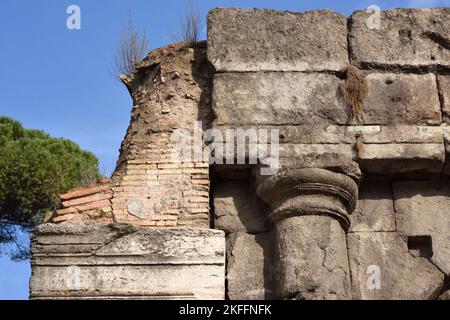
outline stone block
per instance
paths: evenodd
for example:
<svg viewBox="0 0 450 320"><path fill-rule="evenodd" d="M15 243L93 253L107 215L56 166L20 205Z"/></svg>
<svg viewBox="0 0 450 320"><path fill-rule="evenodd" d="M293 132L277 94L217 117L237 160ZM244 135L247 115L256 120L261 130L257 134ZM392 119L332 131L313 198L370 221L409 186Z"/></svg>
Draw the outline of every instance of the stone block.
<svg viewBox="0 0 450 320"><path fill-rule="evenodd" d="M377 13L362 11L355 11L351 17L350 40L351 62L364 67L381 66L403 68L407 70L413 67L422 69L432 67L450 67L450 52L449 47L450 22L448 18L450 14L450 8L441 8L439 9L396 9L381 12L379 26L368 24L370 17Z"/></svg>
<svg viewBox="0 0 450 320"><path fill-rule="evenodd" d="M358 126L348 127L347 130L351 128L354 135L358 135L361 142L369 144L400 144L404 143L413 144L438 144L442 143L442 131L440 126L428 126L406 125L399 125L368 126ZM370 128L374 128L371 130L367 130Z"/></svg>
<svg viewBox="0 0 450 320"><path fill-rule="evenodd" d="M449 290L445 292L437 299L442 300L449 300L450 302L450 290Z"/></svg>
<svg viewBox="0 0 450 320"><path fill-rule="evenodd" d="M271 261L272 247L271 249L272 239L270 233L262 233L255 235L240 232L238 233L233 233L227 236L227 295L229 299L234 300L263 300L270 297L270 280L272 268Z"/></svg>
<svg viewBox="0 0 450 320"><path fill-rule="evenodd" d="M223 299L225 292L225 245L224 232L217 230L180 228L166 229L148 229L125 224L108 224L77 225L65 223L58 225L48 224L40 226L33 231L31 248L33 273L30 282L30 298L35 299L67 299L76 298L89 299L112 298L130 298L153 299L169 298L182 299Z"/></svg>
<svg viewBox="0 0 450 320"><path fill-rule="evenodd" d="M448 124L450 124L450 76L448 75L439 75L437 76L440 99L442 103L442 116L444 121Z"/></svg>
<svg viewBox="0 0 450 320"><path fill-rule="evenodd" d="M437 144L428 144L407 143L403 144L363 144L358 151L358 160L362 171L370 174L383 175L390 175L398 177L403 177L414 176L421 177L425 176L429 178L433 174L436 176L441 174L445 159L445 149L443 143Z"/></svg>
<svg viewBox="0 0 450 320"><path fill-rule="evenodd" d="M350 232L369 232L392 231L396 231L394 208L393 203L391 182L385 181L373 181L367 180L360 186L359 193L359 197L355 211L350 216L351 223L350 228Z"/></svg>
<svg viewBox="0 0 450 320"><path fill-rule="evenodd" d="M267 211L266 205L256 196L255 191L250 190L250 183L247 179L242 181L228 181L217 184L214 193L214 227L228 233L242 231L252 233L265 231L267 227L265 224L265 215Z"/></svg>
<svg viewBox="0 0 450 320"><path fill-rule="evenodd" d="M310 216L293 217L277 222L274 228L274 238L277 244L274 249L274 263L273 288L276 298L305 300L342 299L351 299L350 279L345 234L337 219L326 216Z"/></svg>
<svg viewBox="0 0 450 320"><path fill-rule="evenodd" d="M347 21L346 17L329 10L320 10L296 13L257 9L252 10L232 9L221 9L217 8L210 11L207 18L208 30L208 57L217 71L303 71L342 70L348 64L347 43Z"/></svg>
<svg viewBox="0 0 450 320"><path fill-rule="evenodd" d="M368 90L368 94L363 106L361 114L364 125L382 124L387 125L437 125L441 124L441 110L436 80L436 76L430 73L422 75L412 74L376 73L371 73L366 76Z"/></svg>
<svg viewBox="0 0 450 320"><path fill-rule="evenodd" d="M230 125L238 126L245 125L309 125L319 126L329 124L345 124L349 122L351 110L344 103L338 88L339 80L336 76L327 74L283 73L233 73L229 74L215 74L212 107L216 117L213 126Z"/></svg>
<svg viewBox="0 0 450 320"><path fill-rule="evenodd" d="M359 233L348 233L347 239L350 267L352 277L352 289L353 299L372 300L384 299L388 300L395 299L436 299L440 294L444 281L444 275L432 264L426 258L415 257L408 251L407 244L401 236L394 232L363 232Z"/></svg>
<svg viewBox="0 0 450 320"><path fill-rule="evenodd" d="M449 213L450 203L450 180L437 180L433 181L408 181L394 182L393 187L398 231L404 235L409 236L431 236L432 250L431 261L449 276L450 274L450 217Z"/></svg>

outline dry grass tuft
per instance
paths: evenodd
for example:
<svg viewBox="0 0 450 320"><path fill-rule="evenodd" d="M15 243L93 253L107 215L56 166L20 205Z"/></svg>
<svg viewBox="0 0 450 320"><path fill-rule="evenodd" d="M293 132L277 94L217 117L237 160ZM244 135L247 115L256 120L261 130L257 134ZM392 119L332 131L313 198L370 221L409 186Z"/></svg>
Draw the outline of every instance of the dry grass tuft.
<svg viewBox="0 0 450 320"><path fill-rule="evenodd" d="M189 46L193 46L199 41L202 25L198 11L197 11L190 2L184 14L180 15L180 27L179 25L180 30L175 32L171 32L171 37L173 41L180 42L187 42Z"/></svg>
<svg viewBox="0 0 450 320"><path fill-rule="evenodd" d="M145 30L141 33L136 31L132 22L131 16L129 16L128 23L123 27L119 42L119 46L112 63L111 71L115 77L121 79L121 76L133 73L136 63L140 62L146 55L148 50L148 42Z"/></svg>
<svg viewBox="0 0 450 320"><path fill-rule="evenodd" d="M364 100L366 99L368 92L367 82L366 82L364 73L361 70L351 65L346 69L346 79L340 83L340 90L345 101L348 107L350 107L352 111L352 123L359 123L362 121L361 114L363 108Z"/></svg>

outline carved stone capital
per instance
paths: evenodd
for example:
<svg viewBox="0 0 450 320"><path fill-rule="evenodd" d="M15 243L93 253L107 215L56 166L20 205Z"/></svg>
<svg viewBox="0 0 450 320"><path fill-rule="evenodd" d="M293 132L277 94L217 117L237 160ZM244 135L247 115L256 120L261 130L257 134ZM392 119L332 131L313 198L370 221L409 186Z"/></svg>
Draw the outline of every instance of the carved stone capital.
<svg viewBox="0 0 450 320"><path fill-rule="evenodd" d="M358 185L354 180L345 174L331 171L326 169L318 168L286 169L281 170L275 175L260 180L257 189L257 195L271 206L273 210L269 216L270 221L274 223L280 220L295 216L314 215L321 215L330 216L338 219L344 230L348 230L350 223L349 216L355 209L358 196Z"/></svg>

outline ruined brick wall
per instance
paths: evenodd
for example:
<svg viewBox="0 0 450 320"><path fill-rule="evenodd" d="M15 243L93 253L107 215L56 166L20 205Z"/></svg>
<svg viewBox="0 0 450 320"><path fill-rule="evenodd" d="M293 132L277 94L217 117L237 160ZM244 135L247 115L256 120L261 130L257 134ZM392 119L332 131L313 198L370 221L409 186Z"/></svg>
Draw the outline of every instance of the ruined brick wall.
<svg viewBox="0 0 450 320"><path fill-rule="evenodd" d="M177 142L172 139L172 135L175 130L187 129L194 136L194 124L200 120L206 129L210 120L210 101L211 71L206 59L206 50L205 43L199 43L194 46L185 43L181 43L152 51L137 67L133 74L121 77L131 93L133 104L130 124L121 147L116 169L110 182L100 187L95 186L82 190L74 190L62 196L62 209L57 212L53 222L93 220L98 221L122 222L151 227L196 227L209 228L209 167L207 162L193 158L176 164L172 159L172 152Z"/></svg>

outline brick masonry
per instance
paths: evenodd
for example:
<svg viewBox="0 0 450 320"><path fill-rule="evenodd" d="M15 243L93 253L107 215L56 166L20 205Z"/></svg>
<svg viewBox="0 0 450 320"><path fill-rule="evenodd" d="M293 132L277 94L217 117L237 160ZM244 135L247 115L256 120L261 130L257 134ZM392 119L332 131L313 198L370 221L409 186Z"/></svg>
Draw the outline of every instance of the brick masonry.
<svg viewBox="0 0 450 320"><path fill-rule="evenodd" d="M203 129L207 127L210 121L210 82L211 73L206 60L206 50L205 43L199 43L194 47L184 44L173 45L153 51L138 65L134 74L122 78L133 99L133 106L130 125L122 144L116 169L111 180L94 186L72 190L61 196L61 209L56 212L52 222L58 223L66 221L77 222L89 220L104 222L121 222L150 227L190 227L209 228L209 165L201 159L192 159L176 164L172 159L172 151L177 141L172 141L172 133L177 129L187 129L194 138L194 124L201 120Z"/></svg>

